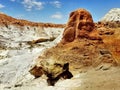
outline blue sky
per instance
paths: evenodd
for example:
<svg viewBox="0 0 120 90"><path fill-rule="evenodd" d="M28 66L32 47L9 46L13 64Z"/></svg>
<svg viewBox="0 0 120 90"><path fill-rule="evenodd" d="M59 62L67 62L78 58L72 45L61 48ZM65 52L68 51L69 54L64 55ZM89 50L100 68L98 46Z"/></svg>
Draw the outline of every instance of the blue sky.
<svg viewBox="0 0 120 90"><path fill-rule="evenodd" d="M42 22L59 23L66 23L69 17L70 12L79 8L84 8L88 10L92 15L95 22L99 21L110 9L115 8L120 8L120 0L0 0L0 12L2 12L8 15L16 18L25 19L31 21L38 22Z"/></svg>

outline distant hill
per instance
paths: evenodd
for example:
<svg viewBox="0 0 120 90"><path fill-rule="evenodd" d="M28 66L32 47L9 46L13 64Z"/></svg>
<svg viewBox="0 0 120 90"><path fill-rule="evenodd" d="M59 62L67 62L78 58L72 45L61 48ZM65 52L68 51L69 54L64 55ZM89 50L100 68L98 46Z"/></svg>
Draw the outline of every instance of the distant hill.
<svg viewBox="0 0 120 90"><path fill-rule="evenodd" d="M18 19L14 18L3 13L0 13L0 25L12 25L10 24L15 25L26 26L24 25L31 26L37 26L50 27L62 27L62 28L66 25L64 24L60 24L46 23L41 23L40 21L40 23L28 21L29 20Z"/></svg>
<svg viewBox="0 0 120 90"><path fill-rule="evenodd" d="M114 8L110 10L100 21L109 22L114 21L112 22L116 21L120 21L120 8Z"/></svg>

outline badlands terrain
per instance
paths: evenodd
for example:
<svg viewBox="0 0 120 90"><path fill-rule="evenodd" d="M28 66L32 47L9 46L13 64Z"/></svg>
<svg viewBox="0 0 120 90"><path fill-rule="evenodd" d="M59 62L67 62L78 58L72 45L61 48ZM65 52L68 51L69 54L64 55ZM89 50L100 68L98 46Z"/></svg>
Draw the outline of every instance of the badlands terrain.
<svg viewBox="0 0 120 90"><path fill-rule="evenodd" d="M70 13L69 19L66 25L62 24L38 23L22 20L16 19L1 13L0 16L0 90L119 90L120 84L120 66L119 68L120 62L120 42L119 44L120 38L120 8L114 8L107 13L99 22L95 23L92 18L92 15L87 10L83 9L78 9ZM48 73L53 75L51 76L58 77L62 72L63 74L64 70L68 70L74 76L67 79L68 73L66 73L65 77L61 78L56 82L54 86L48 86L47 80L49 77ZM65 63L68 63L70 67L64 68ZM43 75L41 74L40 70L44 70ZM33 68L36 66L38 68ZM37 76L38 78L33 77Z"/></svg>

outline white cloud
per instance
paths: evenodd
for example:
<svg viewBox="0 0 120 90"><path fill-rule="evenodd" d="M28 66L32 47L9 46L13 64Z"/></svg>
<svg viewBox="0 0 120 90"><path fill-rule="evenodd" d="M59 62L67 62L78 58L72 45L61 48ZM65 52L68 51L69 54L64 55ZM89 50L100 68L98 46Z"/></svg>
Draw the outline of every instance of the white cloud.
<svg viewBox="0 0 120 90"><path fill-rule="evenodd" d="M11 0L9 1L15 2L15 0Z"/></svg>
<svg viewBox="0 0 120 90"><path fill-rule="evenodd" d="M39 1L33 0L24 0L22 3L26 9L27 11L31 11L33 8L37 10L41 10L43 8L43 4L45 3Z"/></svg>
<svg viewBox="0 0 120 90"><path fill-rule="evenodd" d="M0 9L6 7L4 5L0 4Z"/></svg>
<svg viewBox="0 0 120 90"><path fill-rule="evenodd" d="M59 12L57 12L51 16L51 18L56 19L62 19L63 17L63 15Z"/></svg>
<svg viewBox="0 0 120 90"><path fill-rule="evenodd" d="M61 2L57 1L54 1L49 3L51 4L57 8L61 8Z"/></svg>

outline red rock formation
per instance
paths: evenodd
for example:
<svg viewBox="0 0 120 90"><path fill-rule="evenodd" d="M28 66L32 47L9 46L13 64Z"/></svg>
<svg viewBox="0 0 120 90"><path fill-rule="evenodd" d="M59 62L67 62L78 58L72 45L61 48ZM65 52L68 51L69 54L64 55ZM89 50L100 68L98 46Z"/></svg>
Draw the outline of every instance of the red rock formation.
<svg viewBox="0 0 120 90"><path fill-rule="evenodd" d="M71 12L68 23L67 24L67 25L63 34L63 38L62 41L63 43L70 42L74 41L74 39L86 37L87 39L89 37L89 33L93 31L94 29L94 25L92 17L90 13L84 9L80 9L76 10L72 12Z"/></svg>

